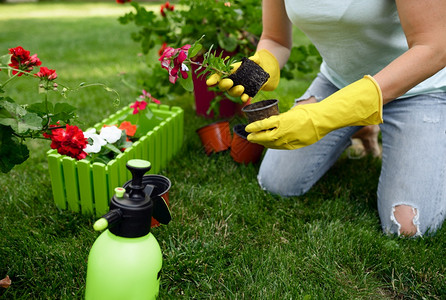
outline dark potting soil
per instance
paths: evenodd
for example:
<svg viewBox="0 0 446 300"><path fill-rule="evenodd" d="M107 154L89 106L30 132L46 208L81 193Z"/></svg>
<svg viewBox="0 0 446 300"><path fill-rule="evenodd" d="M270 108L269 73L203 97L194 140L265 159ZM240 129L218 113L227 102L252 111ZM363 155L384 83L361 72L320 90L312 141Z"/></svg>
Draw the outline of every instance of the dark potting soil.
<svg viewBox="0 0 446 300"><path fill-rule="evenodd" d="M235 73L231 74L228 78L229 78L234 82L234 86L238 85L242 85L245 89L244 93L251 97L255 96L263 85L269 79L270 75L266 72L256 63L249 59L245 57L242 59L242 63Z"/></svg>

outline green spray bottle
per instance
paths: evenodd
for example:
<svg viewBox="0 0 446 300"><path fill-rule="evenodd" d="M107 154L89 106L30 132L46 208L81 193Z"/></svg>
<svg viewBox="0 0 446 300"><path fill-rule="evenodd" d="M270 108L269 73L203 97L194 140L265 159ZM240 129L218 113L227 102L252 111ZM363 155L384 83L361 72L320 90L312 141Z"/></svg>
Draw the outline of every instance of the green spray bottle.
<svg viewBox="0 0 446 300"><path fill-rule="evenodd" d="M143 180L144 174L152 168L149 161L133 159L126 164L132 175L132 179L125 188L121 187L116 188L110 203L110 211L94 224L94 229L98 231L106 229L95 241L89 253L87 271L85 300L128 300L155 299L159 292L160 273L162 265L162 255L160 247L154 236L150 233L152 216L154 207L158 207L157 218L161 223L167 224L170 220L170 212L161 197L151 196L154 186L144 185Z"/></svg>

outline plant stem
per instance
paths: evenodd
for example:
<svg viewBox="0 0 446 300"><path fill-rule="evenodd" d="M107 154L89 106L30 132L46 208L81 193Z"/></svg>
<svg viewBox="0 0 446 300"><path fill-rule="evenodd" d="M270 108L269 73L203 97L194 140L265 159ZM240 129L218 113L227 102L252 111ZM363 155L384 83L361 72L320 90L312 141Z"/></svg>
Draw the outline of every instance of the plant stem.
<svg viewBox="0 0 446 300"><path fill-rule="evenodd" d="M12 132L12 136L13 135L23 140L26 139L33 138L31 139L36 139L49 140L49 139L44 137L38 136L36 136L32 134L25 135L17 134L16 132Z"/></svg>
<svg viewBox="0 0 446 300"><path fill-rule="evenodd" d="M198 65L198 66L207 68L212 70L218 73L223 75L224 76L229 76L230 74L230 73L222 71L211 66L207 64L204 64L190 60L189 58L188 60L190 64Z"/></svg>
<svg viewBox="0 0 446 300"><path fill-rule="evenodd" d="M0 87L4 87L11 81L15 78L19 76L18 75L22 73L23 74L28 74L26 73L25 73L20 70L8 67L0 67L0 70L6 69L18 71L18 73L17 73L11 77L6 80L3 84L0 84Z"/></svg>

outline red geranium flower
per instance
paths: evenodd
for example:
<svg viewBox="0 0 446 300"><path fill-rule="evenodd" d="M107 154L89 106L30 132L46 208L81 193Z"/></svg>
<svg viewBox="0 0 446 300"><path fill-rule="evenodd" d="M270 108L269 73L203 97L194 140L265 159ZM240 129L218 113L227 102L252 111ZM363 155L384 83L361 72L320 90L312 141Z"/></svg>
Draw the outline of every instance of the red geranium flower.
<svg viewBox="0 0 446 300"><path fill-rule="evenodd" d="M147 102L143 100L139 101L135 101L130 107L134 109L133 112L133 114L137 114L140 110L144 110L146 108L147 104Z"/></svg>
<svg viewBox="0 0 446 300"><path fill-rule="evenodd" d="M51 131L51 134L46 134L52 139L51 148L53 149L57 149L58 154L67 155L78 160L83 159L88 155L83 150L87 145L88 140L84 136L82 131L76 126L72 126L67 124L66 129L62 128L56 129Z"/></svg>
<svg viewBox="0 0 446 300"><path fill-rule="evenodd" d="M51 69L49 69L46 67L41 67L39 72L35 74L37 75L36 76L42 79L45 79L49 81L53 80L57 78L57 74L55 70Z"/></svg>
<svg viewBox="0 0 446 300"><path fill-rule="evenodd" d="M131 0L116 0L116 3L121 4L123 4L127 2L131 2Z"/></svg>
<svg viewBox="0 0 446 300"><path fill-rule="evenodd" d="M166 16L165 10L168 10L173 11L174 9L174 5L172 5L167 1L166 3L160 6L160 12L163 17L167 17Z"/></svg>
<svg viewBox="0 0 446 300"><path fill-rule="evenodd" d="M41 65L41 61L37 58L37 54L30 56L30 51L25 50L20 46L9 49L9 54L11 54L11 63L7 65L13 68L21 70L28 73L33 70L33 67ZM18 76L22 76L23 73L13 70L11 74L15 75L19 72Z"/></svg>
<svg viewBox="0 0 446 300"><path fill-rule="evenodd" d="M44 132L42 133L45 138L50 139L51 139L52 134L51 132L51 128L58 127L59 127L60 122L58 121L57 120L56 124L49 125L50 129L49 127L49 134L48 132Z"/></svg>

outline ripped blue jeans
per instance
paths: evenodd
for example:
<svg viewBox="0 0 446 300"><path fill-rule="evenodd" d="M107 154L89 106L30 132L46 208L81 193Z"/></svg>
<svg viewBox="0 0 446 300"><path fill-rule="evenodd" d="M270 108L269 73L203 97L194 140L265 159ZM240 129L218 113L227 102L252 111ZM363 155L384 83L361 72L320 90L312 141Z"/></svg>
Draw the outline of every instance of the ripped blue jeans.
<svg viewBox="0 0 446 300"><path fill-rule="evenodd" d="M383 231L390 234L400 234L401 226L394 214L396 206L407 205L413 209L413 223L416 227L416 236L433 233L442 225L446 215L446 92L421 95L395 100L385 105L383 111L384 123L380 125L382 136L382 166L377 193L379 214ZM351 144L351 136L361 127L346 127L331 132L315 144L295 150L280 150L268 149L259 170L258 181L262 188L274 194L285 196L298 196L307 192L325 173ZM320 73L302 97L296 101L305 100L313 95L319 101L338 90Z"/></svg>

